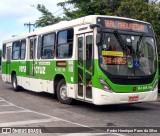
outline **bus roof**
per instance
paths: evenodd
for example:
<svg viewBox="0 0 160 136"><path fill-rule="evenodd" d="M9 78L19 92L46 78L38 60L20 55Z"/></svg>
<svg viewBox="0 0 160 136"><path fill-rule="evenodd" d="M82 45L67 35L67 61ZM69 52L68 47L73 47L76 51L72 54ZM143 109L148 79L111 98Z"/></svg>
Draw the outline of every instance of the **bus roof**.
<svg viewBox="0 0 160 136"><path fill-rule="evenodd" d="M56 31L69 28L74 27L80 25L91 24L95 24L96 22L96 18L98 17L111 18L127 20L138 22L149 24L150 24L150 23L134 19L121 17L115 16L98 15L97 15L91 15L87 16L76 19L69 21L62 21L56 24L51 25L41 28L38 29L34 32L33 32L19 36L14 37L9 39L10 40L6 40L2 43L6 43L18 40L28 38L26 37L31 37L36 35L40 35L46 33L53 32L51 31Z"/></svg>

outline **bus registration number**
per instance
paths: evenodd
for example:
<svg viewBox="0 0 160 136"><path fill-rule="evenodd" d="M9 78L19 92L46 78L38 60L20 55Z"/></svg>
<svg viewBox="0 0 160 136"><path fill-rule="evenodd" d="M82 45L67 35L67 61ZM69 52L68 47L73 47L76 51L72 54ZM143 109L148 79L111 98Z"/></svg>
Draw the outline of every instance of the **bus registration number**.
<svg viewBox="0 0 160 136"><path fill-rule="evenodd" d="M135 102L139 100L139 96L129 96L128 99L129 102Z"/></svg>

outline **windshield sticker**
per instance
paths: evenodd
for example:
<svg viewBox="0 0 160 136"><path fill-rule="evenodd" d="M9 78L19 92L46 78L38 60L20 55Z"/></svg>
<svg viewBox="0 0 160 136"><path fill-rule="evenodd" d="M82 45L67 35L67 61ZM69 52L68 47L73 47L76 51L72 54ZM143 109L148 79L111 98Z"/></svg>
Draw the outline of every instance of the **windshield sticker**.
<svg viewBox="0 0 160 136"><path fill-rule="evenodd" d="M134 64L133 63L133 58L131 56L127 56L127 63L129 68L132 68Z"/></svg>
<svg viewBox="0 0 160 136"><path fill-rule="evenodd" d="M113 51L102 51L102 56L116 56L123 57L123 52Z"/></svg>
<svg viewBox="0 0 160 136"><path fill-rule="evenodd" d="M127 63L126 58L124 57L103 57L102 64L103 64L107 65L105 64L110 65L126 65Z"/></svg>
<svg viewBox="0 0 160 136"><path fill-rule="evenodd" d="M136 67L140 67L139 60L134 60L134 66Z"/></svg>

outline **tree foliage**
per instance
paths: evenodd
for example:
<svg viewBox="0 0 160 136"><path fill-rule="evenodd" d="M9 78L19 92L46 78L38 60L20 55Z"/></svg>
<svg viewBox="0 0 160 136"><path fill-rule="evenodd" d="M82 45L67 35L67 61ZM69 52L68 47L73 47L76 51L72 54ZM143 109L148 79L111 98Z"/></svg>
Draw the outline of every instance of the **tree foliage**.
<svg viewBox="0 0 160 136"><path fill-rule="evenodd" d="M159 27L160 17L159 4L155 2L157 1L140 0L122 0L121 2L121 6L119 6L118 10L118 14L119 16L123 16L126 17L140 20L144 21L149 22L153 25L154 28L157 28L155 29L158 35L159 33L160 35L160 28L157 27Z"/></svg>
<svg viewBox="0 0 160 136"><path fill-rule="evenodd" d="M119 6L120 6L121 0L99 0L101 1L93 0L67 0L69 1L65 2L58 3L58 6L60 6L64 8L64 13L69 19L73 19L81 17L88 15L116 15L116 12ZM68 5L72 5L73 8L74 6L74 10L67 9L66 6Z"/></svg>
<svg viewBox="0 0 160 136"><path fill-rule="evenodd" d="M101 15L112 15L126 17L140 20L150 22L153 26L156 33L156 34L160 36L160 2L159 4L158 0L98 0L100 1L94 0L69 0L65 2L58 3L58 6L60 6L64 8L64 13L68 19L73 19L81 17L88 15L96 15L94 14ZM67 9L66 6L68 5L72 5L74 8L74 10Z"/></svg>
<svg viewBox="0 0 160 136"><path fill-rule="evenodd" d="M37 6L37 10L42 13L42 18L41 16L38 20L37 19L35 24L37 28L38 27L42 27L57 23L61 21L62 19L59 17L55 17L52 13L47 10L49 9L46 9L44 5L42 5L38 4Z"/></svg>
<svg viewBox="0 0 160 136"><path fill-rule="evenodd" d="M38 5L37 8L42 14L42 17L37 20L36 23L37 26L44 26L56 23L62 20L69 20L81 17L88 15L112 15L126 17L140 20L150 22L152 25L157 35L158 47L160 46L160 2L157 0L66 0L68 1L58 3L57 5L63 8L65 17L61 18L60 17L56 17L50 12L42 5ZM70 6L70 8L66 7Z"/></svg>
<svg viewBox="0 0 160 136"><path fill-rule="evenodd" d="M112 15L126 17L145 21L150 22L154 27L159 36L160 34L159 28L160 16L160 12L159 7L160 9L160 5L157 1L159 0L98 0L100 1L94 0L66 0L68 1L58 3L57 5L62 7L64 11L65 17L61 18L60 17L56 17L50 12L46 9L44 5L40 5L40 4L37 5L37 9L42 13L42 17L39 18L36 22L36 26L44 26L56 23L63 20L69 20L81 17L88 15ZM68 5L70 5L70 8L67 8Z"/></svg>
<svg viewBox="0 0 160 136"><path fill-rule="evenodd" d="M158 0L98 0L100 1L94 0L69 0L66 2L62 2L57 5L60 6L64 8L64 13L69 19L73 19L84 16L89 15L99 14L100 15L113 15L131 18L140 20L145 21L151 23L157 36L158 46L159 47L160 47L160 1L159 3ZM73 5L74 9L75 10L68 10L64 7L68 5ZM158 47L159 57L160 55L160 48L159 49Z"/></svg>
<svg viewBox="0 0 160 136"><path fill-rule="evenodd" d="M119 6L118 11L118 15L120 16L129 17L127 18L132 18L144 21L151 23L153 27L156 34L158 46L158 50L159 56L160 58L160 3L157 2L157 0L150 0L152 1L146 0L122 0L121 2L121 6Z"/></svg>

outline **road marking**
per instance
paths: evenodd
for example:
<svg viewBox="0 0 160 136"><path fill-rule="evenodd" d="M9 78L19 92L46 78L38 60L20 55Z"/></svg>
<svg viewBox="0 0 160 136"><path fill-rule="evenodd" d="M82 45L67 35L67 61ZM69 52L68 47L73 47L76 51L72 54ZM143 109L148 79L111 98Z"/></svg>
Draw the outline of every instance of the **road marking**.
<svg viewBox="0 0 160 136"><path fill-rule="evenodd" d="M52 118L49 119L44 119L32 120L20 121L12 122L2 123L1 122L0 127L8 127L20 125L30 124L37 123L44 123L49 122L58 121Z"/></svg>
<svg viewBox="0 0 160 136"><path fill-rule="evenodd" d="M30 112L29 110L21 110L17 111L12 111L0 112L0 114L8 114L17 113Z"/></svg>
<svg viewBox="0 0 160 136"><path fill-rule="evenodd" d="M87 127L88 129L89 126L84 125L77 123L66 120L60 118L50 115L46 114L33 111L19 106L15 105L13 105L24 110L29 110L30 112L44 116L56 119L57 120L62 121L76 125L83 127Z"/></svg>
<svg viewBox="0 0 160 136"><path fill-rule="evenodd" d="M57 121L61 121L72 124L79 126L88 128L95 131L96 129L96 131L105 132L102 130L93 128L90 126L85 125L78 123L77 123L63 119L50 115L42 113L41 113L27 109L14 104L8 101L4 100L5 101L12 106L14 106L23 110L26 111L41 115L43 116L50 117L50 119L32 120L22 121L12 122L2 123L1 122L0 127L8 127L18 125L23 125L27 124L40 123L48 122ZM108 133L111 134L119 136L126 136L121 134L116 133ZM107 133L98 133L101 134L109 134Z"/></svg>
<svg viewBox="0 0 160 136"><path fill-rule="evenodd" d="M17 106L15 107L20 108L24 110L29 110L30 112L44 116L51 117L49 118L57 119L57 120L65 122L79 126L88 128L95 131L96 129L96 131L105 132L103 130L92 128L92 127L81 124L70 121L66 120L56 117L50 115L37 112L24 108L16 105L13 106ZM120 136L125 136L125 135L113 133L109 133L112 134ZM74 135L75 135L75 134L74 133Z"/></svg>
<svg viewBox="0 0 160 136"><path fill-rule="evenodd" d="M90 127L88 126L77 123L66 120L56 117L50 115L37 112L24 108L17 105L14 105L14 104L7 101L8 103L16 107L21 109L30 111L30 112L44 116L56 119L57 120L62 121L73 124L84 127Z"/></svg>
<svg viewBox="0 0 160 136"><path fill-rule="evenodd" d="M0 99L0 100L4 100L1 96Z"/></svg>
<svg viewBox="0 0 160 136"><path fill-rule="evenodd" d="M12 105L0 105L0 107L10 106L14 106Z"/></svg>
<svg viewBox="0 0 160 136"><path fill-rule="evenodd" d="M14 106L12 105L0 105L0 107L4 107L7 106L5 107L10 106Z"/></svg>
<svg viewBox="0 0 160 136"><path fill-rule="evenodd" d="M9 102L4 99L1 98L0 102L6 102L8 104L0 105L1 106L13 106L13 104Z"/></svg>

